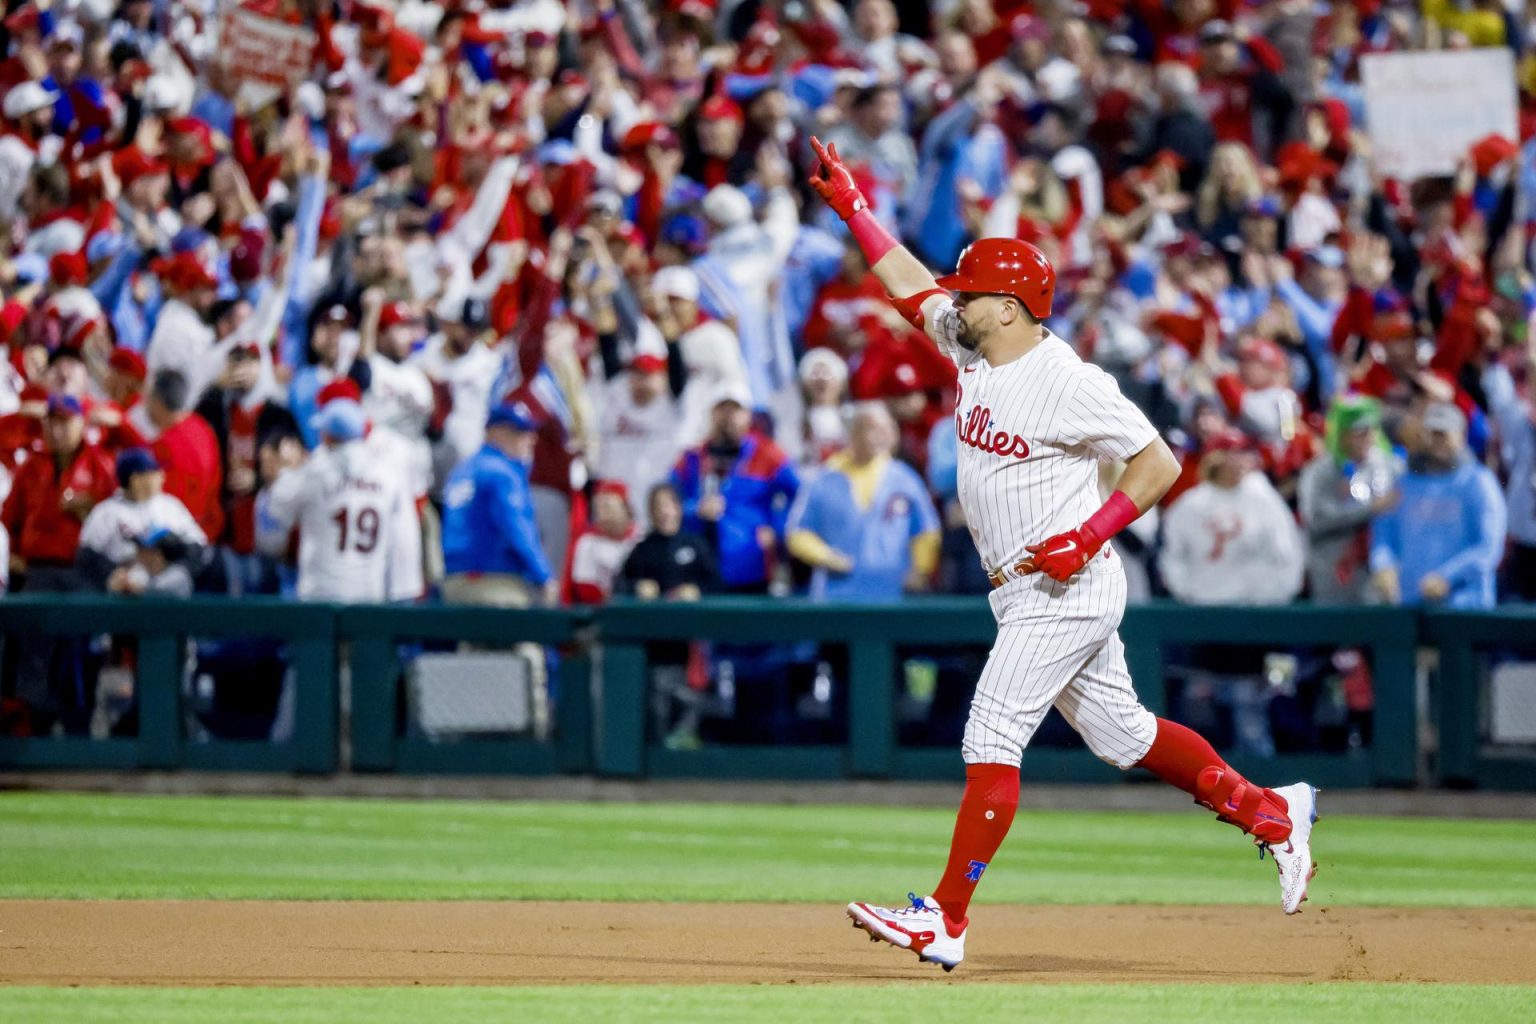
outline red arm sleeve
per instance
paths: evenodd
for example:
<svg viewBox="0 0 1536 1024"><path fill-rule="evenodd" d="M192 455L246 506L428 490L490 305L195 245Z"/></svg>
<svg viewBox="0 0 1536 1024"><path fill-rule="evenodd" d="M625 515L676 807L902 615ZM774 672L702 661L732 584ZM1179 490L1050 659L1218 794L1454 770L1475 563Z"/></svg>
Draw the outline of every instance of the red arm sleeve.
<svg viewBox="0 0 1536 1024"><path fill-rule="evenodd" d="M1240 379L1236 374L1229 373L1218 376L1214 383L1218 394L1230 416L1237 416L1240 412L1245 390Z"/></svg>

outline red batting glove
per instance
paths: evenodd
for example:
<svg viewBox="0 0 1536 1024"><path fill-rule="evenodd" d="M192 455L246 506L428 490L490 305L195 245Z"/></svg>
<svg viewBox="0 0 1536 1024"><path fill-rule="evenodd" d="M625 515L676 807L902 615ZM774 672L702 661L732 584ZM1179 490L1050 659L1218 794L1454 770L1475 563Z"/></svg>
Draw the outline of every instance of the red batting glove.
<svg viewBox="0 0 1536 1024"><path fill-rule="evenodd" d="M1055 535L1040 543L1026 546L1034 569L1059 582L1065 582L1082 570L1101 549L1104 542L1092 529L1085 525L1076 529Z"/></svg>
<svg viewBox="0 0 1536 1024"><path fill-rule="evenodd" d="M825 146L816 138L812 136L811 145L821 165L817 173L809 179L809 184L838 215L842 220L847 221L857 213L868 208L868 202L862 195L852 174L841 161L834 144Z"/></svg>

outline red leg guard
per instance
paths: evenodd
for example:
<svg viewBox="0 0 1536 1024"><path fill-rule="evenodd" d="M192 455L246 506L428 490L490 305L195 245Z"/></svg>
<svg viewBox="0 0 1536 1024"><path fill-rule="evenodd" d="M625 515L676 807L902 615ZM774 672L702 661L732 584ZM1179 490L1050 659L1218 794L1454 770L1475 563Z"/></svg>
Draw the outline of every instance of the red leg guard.
<svg viewBox="0 0 1536 1024"><path fill-rule="evenodd" d="M1253 785L1229 767L1211 766L1201 772L1197 784L1196 801L1217 813L1219 820L1236 826L1265 843L1283 842L1289 837L1292 827L1285 802L1270 790Z"/></svg>
<svg viewBox="0 0 1536 1024"><path fill-rule="evenodd" d="M1282 842L1290 835L1291 825L1285 803L1271 791L1252 785L1224 761L1205 739L1191 729L1166 719L1158 719L1154 743L1139 765L1195 797L1196 802L1216 812L1220 820L1234 825L1266 842Z"/></svg>
<svg viewBox="0 0 1536 1024"><path fill-rule="evenodd" d="M942 879L931 895L955 923L963 923L976 885L1007 833L1016 812L1019 799L1019 771L1016 766L1000 764L967 764L967 782L957 817L949 859Z"/></svg>

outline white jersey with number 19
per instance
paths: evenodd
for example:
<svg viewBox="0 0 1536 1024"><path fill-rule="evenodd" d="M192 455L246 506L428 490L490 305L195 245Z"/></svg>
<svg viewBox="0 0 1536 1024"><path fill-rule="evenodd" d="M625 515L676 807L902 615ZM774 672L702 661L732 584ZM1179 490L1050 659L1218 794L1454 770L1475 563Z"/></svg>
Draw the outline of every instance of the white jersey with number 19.
<svg viewBox="0 0 1536 1024"><path fill-rule="evenodd" d="M297 524L299 532L298 597L302 600L373 603L417 598L421 591L421 540L419 520L407 475L408 467L390 464L366 441L353 441L334 448L318 448L304 465L281 475L262 495L258 503L258 538L264 550L275 553L285 548L290 530Z"/></svg>

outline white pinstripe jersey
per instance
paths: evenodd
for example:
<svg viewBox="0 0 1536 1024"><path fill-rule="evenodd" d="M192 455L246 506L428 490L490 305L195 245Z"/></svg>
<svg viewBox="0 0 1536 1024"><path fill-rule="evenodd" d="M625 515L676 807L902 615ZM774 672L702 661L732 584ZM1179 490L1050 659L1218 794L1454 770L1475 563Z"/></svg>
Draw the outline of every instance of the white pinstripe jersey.
<svg viewBox="0 0 1536 1024"><path fill-rule="evenodd" d="M928 319L928 334L960 370L955 424L958 440L958 493L974 542L985 566L991 569L1014 564L1027 555L1026 546L1077 527L1102 506L1098 485L1098 462L1129 459L1157 437L1156 430L1104 370L1082 361L1068 344L1048 332L1040 344L1013 362L997 367L957 344L962 322L953 303L945 299ZM1108 545L1085 571L1119 568L1112 547Z"/></svg>

